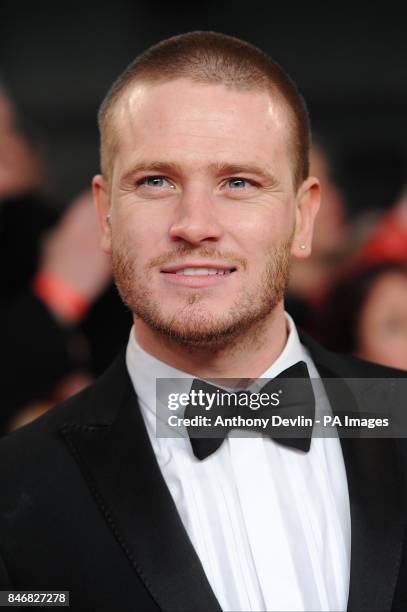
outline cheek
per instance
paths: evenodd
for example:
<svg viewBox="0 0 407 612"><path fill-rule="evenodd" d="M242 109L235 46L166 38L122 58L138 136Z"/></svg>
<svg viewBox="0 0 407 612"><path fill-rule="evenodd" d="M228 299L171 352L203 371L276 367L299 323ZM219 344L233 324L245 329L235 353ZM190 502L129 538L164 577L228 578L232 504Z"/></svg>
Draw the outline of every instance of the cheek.
<svg viewBox="0 0 407 612"><path fill-rule="evenodd" d="M154 255L157 251L158 244L162 242L163 232L158 219L154 218L150 211L144 210L140 207L136 212L134 207L122 210L117 215L116 232L113 232L115 246L122 250L124 249L142 261Z"/></svg>
<svg viewBox="0 0 407 612"><path fill-rule="evenodd" d="M237 241L250 257L258 252L260 257L266 252L272 251L276 247L286 242L290 239L294 222L288 206L284 206L280 203L270 203L266 206L258 206L254 204L251 208L247 207L238 209L233 216L233 222L231 214L231 232Z"/></svg>

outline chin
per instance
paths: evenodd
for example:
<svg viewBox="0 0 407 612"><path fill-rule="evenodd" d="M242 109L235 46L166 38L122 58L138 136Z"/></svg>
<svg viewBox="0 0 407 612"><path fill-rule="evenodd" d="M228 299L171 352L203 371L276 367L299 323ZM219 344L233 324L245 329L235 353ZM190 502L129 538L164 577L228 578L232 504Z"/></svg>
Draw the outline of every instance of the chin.
<svg viewBox="0 0 407 612"><path fill-rule="evenodd" d="M140 319L149 327L163 336L180 344L197 346L200 345L210 344L221 337L224 338L229 335L231 326L234 327L233 321L223 315L218 316L210 310L197 305L196 308L181 303L179 306L166 312L156 309L139 309L135 314Z"/></svg>

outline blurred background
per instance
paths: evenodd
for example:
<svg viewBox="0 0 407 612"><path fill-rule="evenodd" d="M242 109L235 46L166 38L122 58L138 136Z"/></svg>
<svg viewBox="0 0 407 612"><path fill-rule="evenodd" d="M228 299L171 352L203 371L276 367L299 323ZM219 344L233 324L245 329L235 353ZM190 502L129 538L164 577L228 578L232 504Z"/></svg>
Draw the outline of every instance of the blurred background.
<svg viewBox="0 0 407 612"><path fill-rule="evenodd" d="M296 82L308 103L315 140L312 156L312 170L323 183L323 199L312 259L293 268L288 308L303 327L331 348L353 353L407 370L407 199L405 193L407 173L407 46L405 33L406 11L392 3L328 3L322 8L313 3L229 2L219 0L202 3L129 1L73 3L3 1L0 25L0 253L2 257L3 288L0 292L2 322L1 344L8 363L0 378L0 384L5 402L0 421L7 428L15 427L87 384L105 368L127 337L130 318L112 287L108 264L97 250L97 229L92 217L88 190L91 178L99 170L96 114L100 102L113 80L140 51L165 37L195 29L215 30L243 38L257 45L279 62ZM385 273L386 332L392 342L384 356L364 349L366 342L358 337L367 298ZM357 302L350 304L357 291L343 292L351 281L360 289ZM386 342L376 329L379 348Z"/></svg>

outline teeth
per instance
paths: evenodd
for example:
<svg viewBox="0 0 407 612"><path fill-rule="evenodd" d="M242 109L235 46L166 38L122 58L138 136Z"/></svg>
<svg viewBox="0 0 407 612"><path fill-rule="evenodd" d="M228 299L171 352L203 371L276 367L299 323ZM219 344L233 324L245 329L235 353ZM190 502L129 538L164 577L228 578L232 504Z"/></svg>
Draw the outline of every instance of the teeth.
<svg viewBox="0 0 407 612"><path fill-rule="evenodd" d="M223 275L231 273L229 270L223 270L211 268L188 268L176 271L176 274L181 275Z"/></svg>

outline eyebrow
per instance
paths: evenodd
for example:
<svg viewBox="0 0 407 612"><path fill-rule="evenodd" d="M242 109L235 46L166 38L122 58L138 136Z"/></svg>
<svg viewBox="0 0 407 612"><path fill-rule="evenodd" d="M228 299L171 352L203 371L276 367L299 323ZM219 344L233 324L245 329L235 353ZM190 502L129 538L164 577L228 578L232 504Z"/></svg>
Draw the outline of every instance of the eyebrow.
<svg viewBox="0 0 407 612"><path fill-rule="evenodd" d="M220 162L214 162L208 166L212 170L219 176L232 176L240 174L254 174L269 184L276 184L277 180L272 173L256 164L236 164ZM122 177L120 183L126 183L130 182L133 176L142 172L155 172L165 174L172 174L181 175L183 172L182 168L177 162L149 161L140 161L131 167Z"/></svg>
<svg viewBox="0 0 407 612"><path fill-rule="evenodd" d="M130 169L126 171L120 179L120 184L125 185L131 182L134 176L137 174L145 172L156 172L162 174L179 174L181 170L179 165L175 163L171 162L149 161L140 161L133 165Z"/></svg>

